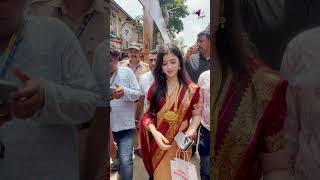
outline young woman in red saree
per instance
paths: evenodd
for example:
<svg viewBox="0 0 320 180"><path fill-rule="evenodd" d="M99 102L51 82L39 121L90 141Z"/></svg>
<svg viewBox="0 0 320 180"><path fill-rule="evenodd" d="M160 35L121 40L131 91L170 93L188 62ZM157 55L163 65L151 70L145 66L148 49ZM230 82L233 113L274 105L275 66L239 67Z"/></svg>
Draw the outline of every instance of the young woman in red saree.
<svg viewBox="0 0 320 180"><path fill-rule="evenodd" d="M199 87L186 79L184 68L183 59L181 52L177 47L172 46L165 50L161 50L158 54L157 66L154 72L155 82L150 88L147 97L149 105L148 111L142 116L141 130L141 144L142 156L146 170L147 170L151 178L155 180L166 179L171 180L170 164L170 160L173 160L176 155L178 148L174 138L177 133L182 131L188 133L195 131L200 121L200 111L198 106L199 94ZM190 117L194 120L189 124Z"/></svg>
<svg viewBox="0 0 320 180"><path fill-rule="evenodd" d="M227 0L219 2L224 5L215 4L224 11L217 17L224 17L218 26L214 23L214 31L216 27L214 47L216 51L213 66L211 86L213 89L213 93L211 97L211 144L211 167L212 171L211 180L260 180L263 176L263 180L288 179L287 162L287 154L284 150L283 124L286 117L287 111L285 96L286 92L287 82L280 79L278 73L273 71L263 63L249 42L248 35L245 31L242 22L239 0Z"/></svg>

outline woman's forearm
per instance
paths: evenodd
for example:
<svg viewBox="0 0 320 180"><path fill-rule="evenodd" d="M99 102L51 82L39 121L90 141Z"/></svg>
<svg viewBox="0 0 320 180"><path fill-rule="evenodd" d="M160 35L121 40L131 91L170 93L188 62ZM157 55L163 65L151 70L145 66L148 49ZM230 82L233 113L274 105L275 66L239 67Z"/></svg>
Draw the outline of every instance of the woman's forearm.
<svg viewBox="0 0 320 180"><path fill-rule="evenodd" d="M148 126L149 133L150 131L153 135L156 130L157 132L157 130L154 124L150 123Z"/></svg>
<svg viewBox="0 0 320 180"><path fill-rule="evenodd" d="M194 116L193 115L192 120L190 124L188 130L191 130L195 132L195 130L196 132L200 124L201 116L197 115L198 116Z"/></svg>

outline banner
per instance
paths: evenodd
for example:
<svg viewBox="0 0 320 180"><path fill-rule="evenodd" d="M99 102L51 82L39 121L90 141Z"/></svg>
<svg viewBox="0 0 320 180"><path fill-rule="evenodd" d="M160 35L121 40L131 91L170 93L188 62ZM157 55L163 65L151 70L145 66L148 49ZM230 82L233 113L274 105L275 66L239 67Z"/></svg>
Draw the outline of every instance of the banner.
<svg viewBox="0 0 320 180"><path fill-rule="evenodd" d="M154 21L158 28L161 34L165 44L169 44L171 40L170 39L167 28L166 24L162 15L159 0L139 0L139 1L142 5L144 8L144 47L151 47L152 45L153 24L153 20ZM148 49L150 48L145 48Z"/></svg>
<svg viewBox="0 0 320 180"><path fill-rule="evenodd" d="M144 21L143 32L143 42L144 50L152 50L153 32L153 20L148 10L149 8L150 7L146 6L144 8L144 18L143 23Z"/></svg>
<svg viewBox="0 0 320 180"><path fill-rule="evenodd" d="M164 20L160 6L159 0L147 0L145 1L149 1L150 5L150 9L149 10L150 14L152 17L155 23L159 29L160 32L163 38L165 44L169 44L171 42L168 31L166 23Z"/></svg>

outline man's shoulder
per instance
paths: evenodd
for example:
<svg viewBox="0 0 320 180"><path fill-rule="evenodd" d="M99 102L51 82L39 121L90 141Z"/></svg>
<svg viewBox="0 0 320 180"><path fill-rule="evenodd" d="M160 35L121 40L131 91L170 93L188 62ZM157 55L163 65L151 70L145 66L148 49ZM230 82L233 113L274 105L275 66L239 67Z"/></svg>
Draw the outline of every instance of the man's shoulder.
<svg viewBox="0 0 320 180"><path fill-rule="evenodd" d="M141 61L142 63L142 68L144 73L146 73L150 71L150 69L149 64L146 63Z"/></svg>
<svg viewBox="0 0 320 180"><path fill-rule="evenodd" d="M194 54L190 56L189 60L187 60L186 64L190 66L194 66L195 64L199 64L200 56L199 54Z"/></svg>
<svg viewBox="0 0 320 180"><path fill-rule="evenodd" d="M149 69L149 64L146 63L142 61L140 61L140 64L144 67L148 67Z"/></svg>
<svg viewBox="0 0 320 180"><path fill-rule="evenodd" d="M127 66L129 63L129 59L124 59L120 61L119 61L118 65L121 67L127 67Z"/></svg>
<svg viewBox="0 0 320 180"><path fill-rule="evenodd" d="M119 66L117 67L119 72L125 72L131 70L127 67L123 67Z"/></svg>
<svg viewBox="0 0 320 180"><path fill-rule="evenodd" d="M33 29L31 30L33 30L41 32L41 31L46 32L52 35L55 34L63 36L66 32L68 36L69 34L67 33L69 33L73 34L66 24L65 24L61 21L58 19L54 17L40 16L36 16L28 15L30 16L26 16L27 25L29 25L28 27Z"/></svg>
<svg viewBox="0 0 320 180"><path fill-rule="evenodd" d="M140 76L140 81L146 80L150 78L150 77L154 77L153 76L151 71L149 71L145 73Z"/></svg>
<svg viewBox="0 0 320 180"><path fill-rule="evenodd" d="M289 75L285 73L291 72L291 76L300 72L305 72L311 70L310 68L317 66L316 64L319 64L320 55L320 51L318 50L320 45L320 26L315 28L307 30L299 34L291 40L287 47L282 63L281 67L281 71L283 75L287 76ZM288 78L290 77L285 77Z"/></svg>
<svg viewBox="0 0 320 180"><path fill-rule="evenodd" d="M209 77L210 79L210 70L208 70L204 71L204 72L200 74L199 79L199 80L204 78L208 78Z"/></svg>
<svg viewBox="0 0 320 180"><path fill-rule="evenodd" d="M142 72L145 73L150 71L149 64L146 63L142 61L141 60L140 64L142 67Z"/></svg>
<svg viewBox="0 0 320 180"><path fill-rule="evenodd" d="M200 58L200 57L199 53L195 54L192 54L189 59L190 62L190 60L193 61L201 59Z"/></svg>
<svg viewBox="0 0 320 180"><path fill-rule="evenodd" d="M60 20L54 17L46 16L38 16L30 15L26 15L25 18L27 21L27 23L38 24L42 25L59 24L63 24Z"/></svg>
<svg viewBox="0 0 320 180"><path fill-rule="evenodd" d="M26 10L27 14L41 16L52 16L54 13L57 7L60 7L62 3L62 0L30 0L29 2Z"/></svg>
<svg viewBox="0 0 320 180"><path fill-rule="evenodd" d="M318 50L318 48L320 44L320 26L313 28L305 31L299 34L295 37L289 42L288 47L289 48L299 47L299 49L304 50L308 50L312 49L313 51L316 47Z"/></svg>
<svg viewBox="0 0 320 180"><path fill-rule="evenodd" d="M125 76L130 75L128 76L134 75L133 71L129 68L128 67L124 67L118 66L118 73Z"/></svg>

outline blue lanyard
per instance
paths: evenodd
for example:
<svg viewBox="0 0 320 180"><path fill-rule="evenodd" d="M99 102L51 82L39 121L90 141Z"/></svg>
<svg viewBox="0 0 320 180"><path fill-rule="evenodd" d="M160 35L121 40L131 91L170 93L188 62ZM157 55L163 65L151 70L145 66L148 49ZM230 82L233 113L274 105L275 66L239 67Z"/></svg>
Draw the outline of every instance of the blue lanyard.
<svg viewBox="0 0 320 180"><path fill-rule="evenodd" d="M15 41L11 47L8 47L8 56L6 57L4 56L3 64L0 68L0 79L4 79L8 71L13 64L15 59L14 58L15 55L17 50L18 45L19 45L23 38L22 31L23 33L24 23L19 31L17 32Z"/></svg>
<svg viewBox="0 0 320 180"><path fill-rule="evenodd" d="M76 32L75 31L76 37L79 39L80 38L82 34L85 30L90 21L96 12L96 10L94 10L94 11L86 15L83 20L81 24L78 28ZM60 8L58 8L58 14L61 18L63 16L62 9Z"/></svg>

